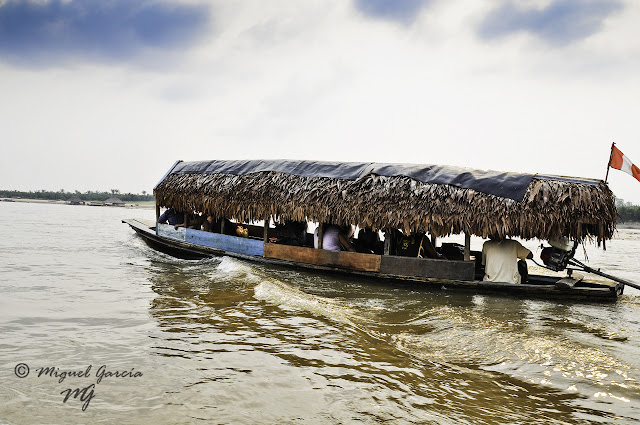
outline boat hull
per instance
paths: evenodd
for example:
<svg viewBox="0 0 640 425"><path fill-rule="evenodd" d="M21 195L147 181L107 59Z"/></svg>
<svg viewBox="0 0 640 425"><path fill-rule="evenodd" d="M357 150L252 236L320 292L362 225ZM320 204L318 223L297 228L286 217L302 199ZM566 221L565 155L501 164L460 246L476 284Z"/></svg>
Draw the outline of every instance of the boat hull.
<svg viewBox="0 0 640 425"><path fill-rule="evenodd" d="M546 276L530 276L530 284L497 283L474 280L474 261L464 261L423 259L321 250L313 248L264 243L256 238L245 238L181 228L175 229L171 226L152 223L141 220L123 220L152 248L176 257L186 259L200 259L215 256L229 256L251 261L323 272L341 273L389 281L411 283L431 288L482 293L490 293L529 298L545 298L597 302L614 302L623 291L624 285L613 282L609 284Z"/></svg>

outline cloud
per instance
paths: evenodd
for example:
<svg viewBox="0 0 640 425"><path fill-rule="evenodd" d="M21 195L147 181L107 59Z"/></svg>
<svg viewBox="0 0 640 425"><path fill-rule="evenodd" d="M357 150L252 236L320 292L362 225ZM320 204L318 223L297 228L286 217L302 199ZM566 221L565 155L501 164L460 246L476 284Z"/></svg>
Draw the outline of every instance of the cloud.
<svg viewBox="0 0 640 425"><path fill-rule="evenodd" d="M417 15L431 0L355 0L355 4L356 8L365 14L375 18L384 19L406 23L412 22Z"/></svg>
<svg viewBox="0 0 640 425"><path fill-rule="evenodd" d="M598 32L603 27L603 22L608 16L622 8L621 2L615 0L553 0L545 7L540 9L526 8L515 2L507 2L492 11L484 20L478 28L478 35L484 39L492 39L501 38L517 32L528 32L550 44L563 46L590 36Z"/></svg>
<svg viewBox="0 0 640 425"><path fill-rule="evenodd" d="M5 61L26 65L38 65L64 62L76 58L87 59L99 62L112 62L127 61L149 50L176 50L194 43L209 28L209 6L173 2L117 0L54 0L43 2L10 0L0 5L0 53Z"/></svg>

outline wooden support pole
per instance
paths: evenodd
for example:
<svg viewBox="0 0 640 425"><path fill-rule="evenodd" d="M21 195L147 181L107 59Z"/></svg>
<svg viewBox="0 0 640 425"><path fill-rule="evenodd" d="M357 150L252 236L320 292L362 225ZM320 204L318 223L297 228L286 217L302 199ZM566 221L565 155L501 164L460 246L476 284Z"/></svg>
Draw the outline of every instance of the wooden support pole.
<svg viewBox="0 0 640 425"><path fill-rule="evenodd" d="M436 247L437 239L437 237L435 235L431 235L431 243L435 250Z"/></svg>
<svg viewBox="0 0 640 425"><path fill-rule="evenodd" d="M615 145L615 142L613 142L611 146L611 148L610 157L607 165L607 169L605 179L605 183L607 182L608 178L609 171L612 158L613 154L613 150Z"/></svg>
<svg viewBox="0 0 640 425"><path fill-rule="evenodd" d="M268 234L269 224L270 220L265 218L264 223L263 241L265 244L268 243Z"/></svg>
<svg viewBox="0 0 640 425"><path fill-rule="evenodd" d="M156 236L158 233L158 223L160 215L160 206L158 201L156 198L155 202L156 216L156 221L155 228Z"/></svg>
<svg viewBox="0 0 640 425"><path fill-rule="evenodd" d="M391 229L387 229L385 232L384 250L383 254L388 256L389 254L390 256L390 251L393 237L393 233Z"/></svg>
<svg viewBox="0 0 640 425"><path fill-rule="evenodd" d="M577 227L577 231L576 238L577 240L581 240L582 238L582 221L578 221Z"/></svg>
<svg viewBox="0 0 640 425"><path fill-rule="evenodd" d="M224 218L225 217L221 218L220 230L220 234L224 234L225 232L225 223L226 219Z"/></svg>
<svg viewBox="0 0 640 425"><path fill-rule="evenodd" d="M323 227L322 223L319 223L318 228L318 249L322 249L323 245Z"/></svg>
<svg viewBox="0 0 640 425"><path fill-rule="evenodd" d="M464 256L464 260L466 261L470 261L470 234L467 232L465 232L465 239Z"/></svg>

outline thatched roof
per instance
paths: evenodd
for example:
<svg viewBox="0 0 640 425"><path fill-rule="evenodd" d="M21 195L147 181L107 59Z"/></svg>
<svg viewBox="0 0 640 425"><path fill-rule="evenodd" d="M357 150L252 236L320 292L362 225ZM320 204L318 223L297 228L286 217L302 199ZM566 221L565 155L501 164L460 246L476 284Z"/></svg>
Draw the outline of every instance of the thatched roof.
<svg viewBox="0 0 640 425"><path fill-rule="evenodd" d="M341 176L325 177L320 174L306 175L291 168L286 171L252 171L246 167L241 173L233 170L222 173L219 167L206 169L211 162L184 163L166 175L153 191L159 205L185 211L200 211L245 222L266 219L344 223L371 227L375 229L398 228L406 232L421 229L438 236L467 232L484 238L494 233L504 236L546 239L567 236L579 241L594 238L598 243L613 236L616 212L614 197L607 184L599 180L530 175L524 188L524 196L518 200L487 193L459 185L459 179L453 178L450 184L426 182L402 175L382 176L369 172L356 179L341 178ZM500 186L502 174L507 179L518 178L518 173L493 173L493 186ZM471 176L488 172L465 169ZM428 167L412 165L411 168Z"/></svg>
<svg viewBox="0 0 640 425"><path fill-rule="evenodd" d="M121 204L125 204L124 201L123 201L118 198L112 197L110 198L109 198L102 203L107 204L111 204L116 205Z"/></svg>

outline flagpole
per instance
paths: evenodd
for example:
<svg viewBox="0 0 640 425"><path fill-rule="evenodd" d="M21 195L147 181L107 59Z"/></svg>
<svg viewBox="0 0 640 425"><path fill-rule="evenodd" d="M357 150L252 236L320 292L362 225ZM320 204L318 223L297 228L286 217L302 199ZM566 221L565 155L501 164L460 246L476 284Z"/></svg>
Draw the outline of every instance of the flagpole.
<svg viewBox="0 0 640 425"><path fill-rule="evenodd" d="M613 150L615 143L616 142L612 142L610 156L607 166L607 170L605 179L605 183L607 182L609 173L610 165L612 158L613 154Z"/></svg>

